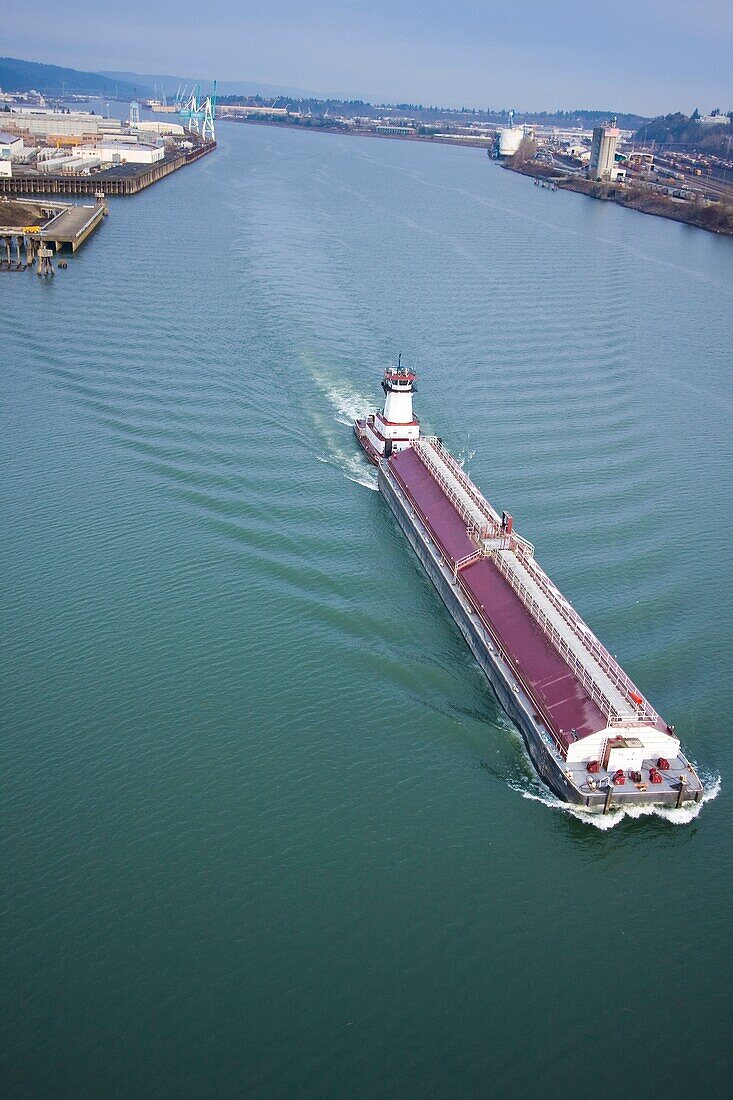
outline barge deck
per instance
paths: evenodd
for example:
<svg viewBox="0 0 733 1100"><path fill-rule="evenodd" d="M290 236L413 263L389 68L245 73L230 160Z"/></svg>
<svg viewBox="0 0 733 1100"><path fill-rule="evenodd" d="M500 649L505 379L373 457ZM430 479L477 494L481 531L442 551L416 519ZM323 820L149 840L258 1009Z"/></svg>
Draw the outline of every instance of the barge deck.
<svg viewBox="0 0 733 1100"><path fill-rule="evenodd" d="M506 710L521 732L534 765L544 782L564 800L598 813L631 803L676 806L702 798L703 786L694 768L679 749L679 741L534 560L534 549L492 508L437 439L424 439L378 462L379 487ZM629 769L615 766L625 761L633 763Z"/></svg>

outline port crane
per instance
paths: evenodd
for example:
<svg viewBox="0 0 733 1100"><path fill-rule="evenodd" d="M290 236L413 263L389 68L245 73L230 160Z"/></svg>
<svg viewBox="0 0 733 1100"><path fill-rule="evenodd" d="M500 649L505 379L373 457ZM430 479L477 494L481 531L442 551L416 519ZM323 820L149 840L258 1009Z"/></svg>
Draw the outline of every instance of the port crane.
<svg viewBox="0 0 733 1100"><path fill-rule="evenodd" d="M198 134L205 140L215 141L215 130L216 82L214 80L211 94L204 99L201 95L200 83L195 84L189 98L181 108L179 114L183 125L190 131Z"/></svg>
<svg viewBox="0 0 733 1100"><path fill-rule="evenodd" d="M200 129L200 123L202 116L199 103L200 97L200 84L195 84L188 99L184 103L179 112L181 121L186 128L193 132L199 133Z"/></svg>
<svg viewBox="0 0 733 1100"><path fill-rule="evenodd" d="M215 124L214 126L217 92L217 83L214 79L211 93L204 102L203 107L203 116L201 134L204 140L208 140L215 141Z"/></svg>

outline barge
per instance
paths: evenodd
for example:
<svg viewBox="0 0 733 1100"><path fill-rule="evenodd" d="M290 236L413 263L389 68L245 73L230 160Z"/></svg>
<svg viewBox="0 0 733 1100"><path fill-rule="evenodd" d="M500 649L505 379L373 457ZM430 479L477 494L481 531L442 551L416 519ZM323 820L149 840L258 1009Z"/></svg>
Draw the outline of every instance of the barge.
<svg viewBox="0 0 733 1100"><path fill-rule="evenodd" d="M681 748L674 727L664 721L537 563L532 544L517 533L510 513L496 511L437 437L424 437L411 407L416 375L399 362L383 375L384 408L354 422L354 433L370 461L378 468L378 487L504 708L519 730L538 776L560 799L594 814L632 805L678 807L702 800L704 784Z"/></svg>

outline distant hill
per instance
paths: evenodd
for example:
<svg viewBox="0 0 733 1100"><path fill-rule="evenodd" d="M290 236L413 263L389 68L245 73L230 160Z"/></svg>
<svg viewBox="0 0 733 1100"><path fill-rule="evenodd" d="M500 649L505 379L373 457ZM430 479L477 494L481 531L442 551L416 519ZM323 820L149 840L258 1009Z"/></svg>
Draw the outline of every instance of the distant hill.
<svg viewBox="0 0 733 1100"><path fill-rule="evenodd" d="M600 125L606 125L615 116L620 129L633 130L649 120L646 116L609 110L583 109L579 108L571 110L545 111L521 113L515 112L514 122L519 125L523 122L563 127L575 127L590 129Z"/></svg>
<svg viewBox="0 0 733 1100"><path fill-rule="evenodd" d="M397 121L406 118L414 120L423 125L483 123L496 127L506 126L508 122L508 109L459 108L430 106L412 103L385 104L351 99L319 98L281 93L275 96L269 95L227 94L225 87L219 85L219 103L223 105L244 105L287 108L317 118L327 118L339 115L392 118ZM514 124L538 125L587 129L609 121L615 114L622 128L633 130L649 119L633 114L620 114L610 111L576 109L571 111L514 112Z"/></svg>
<svg viewBox="0 0 733 1100"><path fill-rule="evenodd" d="M133 98L134 95L145 96L152 94L152 89L145 86L138 86L123 80L114 81L103 74L72 69L58 66L12 58L2 57L0 61L0 88L8 92L25 92L34 89L45 95L50 95L66 93L96 95L115 94L125 98Z"/></svg>
<svg viewBox="0 0 733 1100"><path fill-rule="evenodd" d="M104 71L100 74L111 81L126 81L140 88L144 84L151 90L157 88L158 93L165 92L166 96L173 97L179 88L185 86L190 90L195 83L200 83L202 92L206 94L211 90L212 78L207 78L161 74L141 74L133 72L115 71ZM310 97L313 93L290 87L264 84L248 81L218 81L218 92L225 96L231 95L250 96L256 95L271 96Z"/></svg>
<svg viewBox="0 0 733 1100"><path fill-rule="evenodd" d="M703 151L722 153L727 145L729 137L733 134L733 119L729 116L724 124L712 127L702 125L698 120L699 116L696 111L691 117L678 112L650 120L638 129L635 135L636 140L647 142L653 141L670 147L687 146Z"/></svg>

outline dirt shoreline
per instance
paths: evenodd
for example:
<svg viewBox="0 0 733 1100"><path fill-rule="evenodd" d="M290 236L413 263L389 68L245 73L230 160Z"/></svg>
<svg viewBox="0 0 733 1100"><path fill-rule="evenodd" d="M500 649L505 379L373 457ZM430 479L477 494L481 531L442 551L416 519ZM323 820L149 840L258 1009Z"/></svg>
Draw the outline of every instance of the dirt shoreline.
<svg viewBox="0 0 733 1100"><path fill-rule="evenodd" d="M614 202L618 205L644 213L672 220L724 236L733 237L733 203L716 203L708 205L676 200L667 196L631 188L627 189L608 183L595 183L579 176L567 176L548 170L546 166L531 161L520 165L505 163L503 167L523 175L552 182L559 189L571 191L599 200Z"/></svg>

